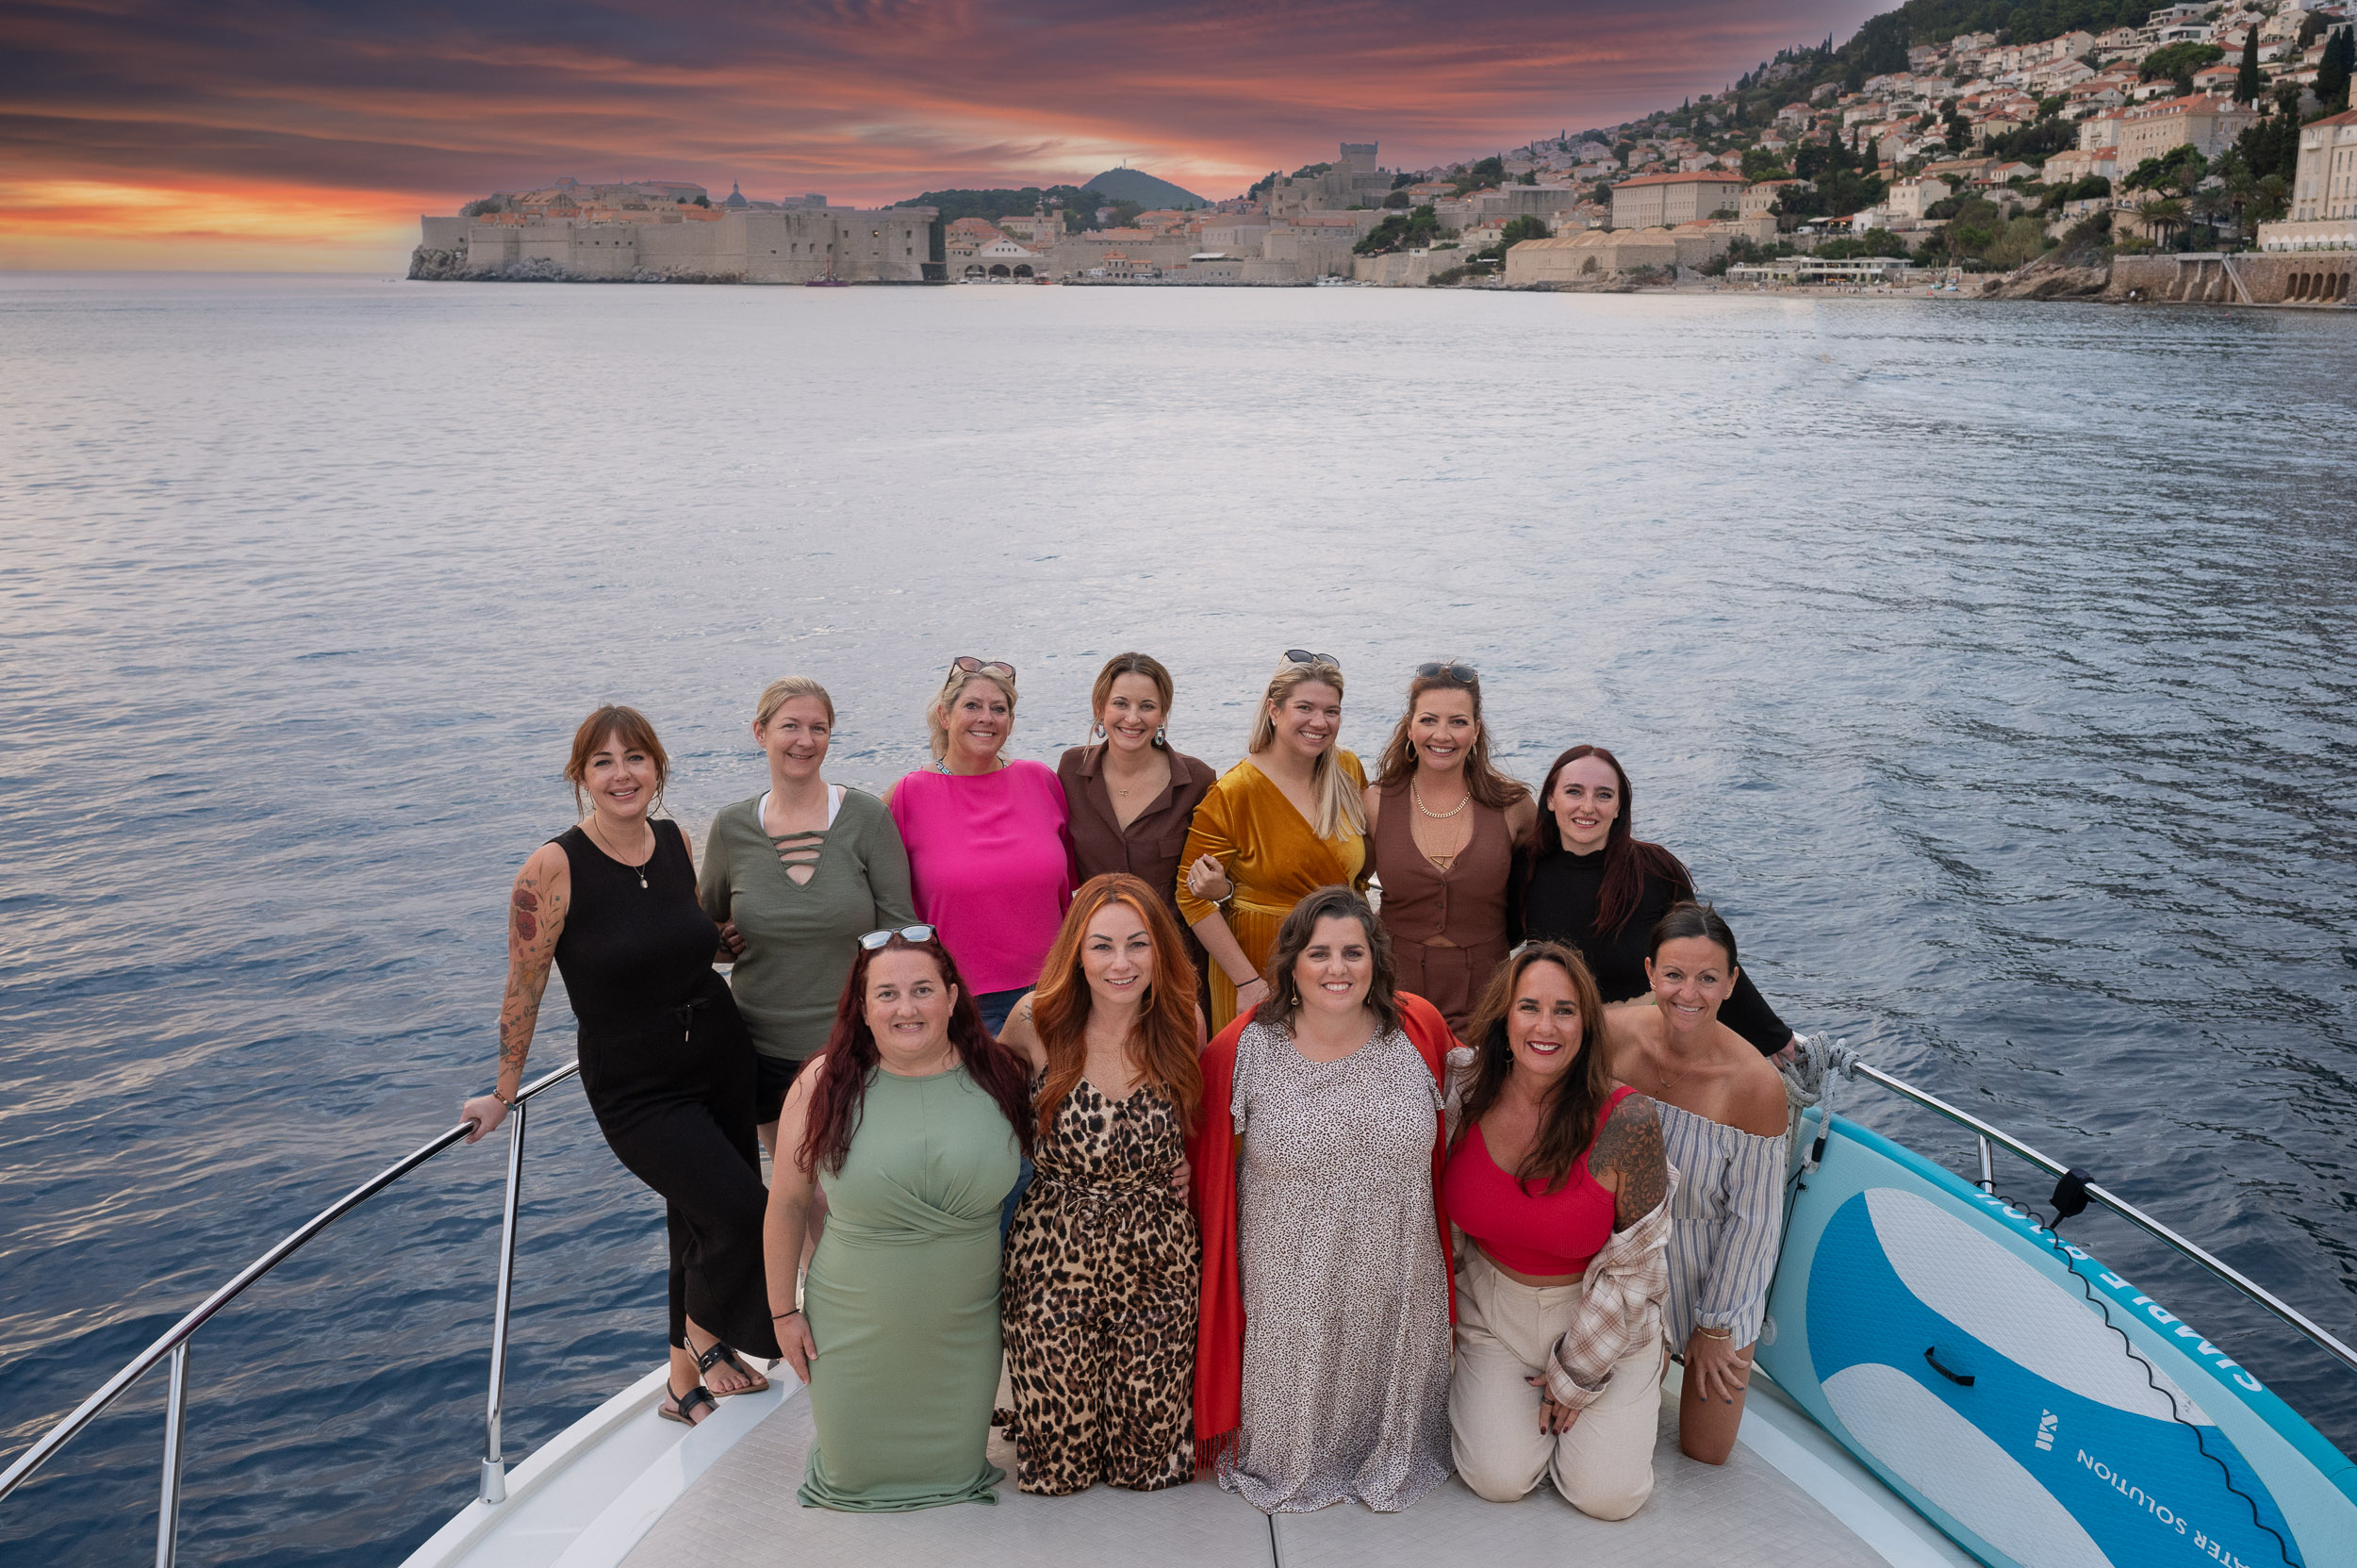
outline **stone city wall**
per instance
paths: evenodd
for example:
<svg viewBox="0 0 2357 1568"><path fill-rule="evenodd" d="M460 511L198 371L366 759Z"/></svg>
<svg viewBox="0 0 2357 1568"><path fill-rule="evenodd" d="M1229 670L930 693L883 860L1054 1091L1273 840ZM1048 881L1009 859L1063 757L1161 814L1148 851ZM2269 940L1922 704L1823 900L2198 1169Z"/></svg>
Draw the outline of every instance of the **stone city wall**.
<svg viewBox="0 0 2357 1568"><path fill-rule="evenodd" d="M2266 253L2245 252L2228 256L2199 254L2117 256L2113 259L2109 282L2101 297L2111 303L2203 303L2347 306L2357 285L2357 252Z"/></svg>
<svg viewBox="0 0 2357 1568"><path fill-rule="evenodd" d="M429 280L664 281L796 284L828 279L864 283L915 283L944 277L936 211L922 207L865 211L850 209L729 211L711 219L638 222L543 219L522 223L430 217L421 221L421 243L413 255L410 277Z"/></svg>

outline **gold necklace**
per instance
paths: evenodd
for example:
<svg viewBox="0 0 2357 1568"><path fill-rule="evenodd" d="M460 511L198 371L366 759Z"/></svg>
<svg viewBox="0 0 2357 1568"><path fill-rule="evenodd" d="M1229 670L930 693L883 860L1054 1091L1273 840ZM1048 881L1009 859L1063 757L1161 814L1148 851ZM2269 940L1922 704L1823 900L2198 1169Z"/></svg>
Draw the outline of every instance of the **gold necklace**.
<svg viewBox="0 0 2357 1568"><path fill-rule="evenodd" d="M1456 807L1444 812L1437 812L1426 806L1423 801L1416 780L1411 775L1410 784L1411 799L1416 807L1424 816L1438 820L1450 819L1461 814L1471 802L1470 789Z"/></svg>

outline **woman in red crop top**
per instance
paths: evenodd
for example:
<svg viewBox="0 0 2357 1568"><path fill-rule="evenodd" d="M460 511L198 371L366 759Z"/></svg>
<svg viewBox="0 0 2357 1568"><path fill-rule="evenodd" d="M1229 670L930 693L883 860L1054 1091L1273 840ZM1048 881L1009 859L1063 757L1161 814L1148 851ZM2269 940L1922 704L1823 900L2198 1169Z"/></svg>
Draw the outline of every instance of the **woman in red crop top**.
<svg viewBox="0 0 2357 1568"><path fill-rule="evenodd" d="M1457 1352L1449 1400L1454 1461L1466 1484L1491 1501L1517 1500L1549 1476L1568 1501L1592 1516L1617 1520L1634 1513L1650 1495L1662 1354L1657 1329L1614 1363L1604 1394L1574 1417L1541 1392L1554 1349L1583 1298L1583 1274L1607 1243L1662 1204L1671 1181L1655 1101L1611 1079L1597 986L1575 952L1551 942L1520 947L1493 976L1467 1034L1477 1051L1443 1180L1445 1206L1468 1241L1458 1277Z"/></svg>

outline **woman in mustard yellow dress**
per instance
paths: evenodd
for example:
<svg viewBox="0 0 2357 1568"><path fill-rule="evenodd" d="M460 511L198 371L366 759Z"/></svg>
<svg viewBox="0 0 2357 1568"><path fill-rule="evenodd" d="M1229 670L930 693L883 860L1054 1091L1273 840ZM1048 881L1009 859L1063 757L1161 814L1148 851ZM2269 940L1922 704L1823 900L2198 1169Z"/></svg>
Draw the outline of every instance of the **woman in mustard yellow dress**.
<svg viewBox="0 0 2357 1568"><path fill-rule="evenodd" d="M1285 916L1301 899L1319 887L1341 884L1362 890L1370 871L1362 801L1365 774L1358 757L1337 745L1344 678L1329 655L1295 650L1287 652L1266 688L1245 756L1215 783L1195 811L1181 860L1178 903L1210 956L1211 1028L1213 1033L1269 995L1263 971Z"/></svg>

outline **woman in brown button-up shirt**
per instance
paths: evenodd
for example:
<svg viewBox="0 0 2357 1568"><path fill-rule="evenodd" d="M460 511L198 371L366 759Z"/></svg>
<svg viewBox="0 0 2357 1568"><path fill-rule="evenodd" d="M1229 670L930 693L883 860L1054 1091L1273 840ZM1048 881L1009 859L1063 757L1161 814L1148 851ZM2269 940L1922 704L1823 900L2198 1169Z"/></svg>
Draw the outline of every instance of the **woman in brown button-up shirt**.
<svg viewBox="0 0 2357 1568"><path fill-rule="evenodd" d="M1158 891L1185 931L1176 901L1179 862L1195 811L1217 777L1209 765L1170 748L1162 732L1173 699L1173 682L1164 665L1143 653L1124 652L1108 661L1096 679L1092 695L1096 737L1090 745L1067 750L1059 765L1079 882L1113 871L1133 873ZM1190 956L1199 970L1206 957L1189 933Z"/></svg>

